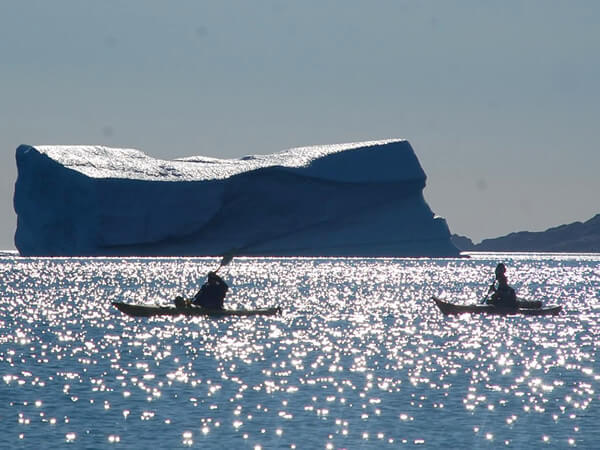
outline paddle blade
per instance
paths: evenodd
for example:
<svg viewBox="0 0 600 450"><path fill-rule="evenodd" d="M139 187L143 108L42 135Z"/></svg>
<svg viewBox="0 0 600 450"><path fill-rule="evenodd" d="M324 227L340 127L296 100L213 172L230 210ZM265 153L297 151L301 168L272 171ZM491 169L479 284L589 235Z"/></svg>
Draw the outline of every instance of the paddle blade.
<svg viewBox="0 0 600 450"><path fill-rule="evenodd" d="M225 254L224 254L221 260L220 265L221 266L225 266L229 264L232 260L234 256L233 252L229 252Z"/></svg>

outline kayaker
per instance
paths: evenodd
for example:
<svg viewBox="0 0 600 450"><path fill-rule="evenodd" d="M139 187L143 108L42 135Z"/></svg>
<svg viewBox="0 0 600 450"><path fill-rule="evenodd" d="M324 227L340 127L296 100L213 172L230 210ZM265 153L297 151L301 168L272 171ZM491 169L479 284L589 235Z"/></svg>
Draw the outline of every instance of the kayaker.
<svg viewBox="0 0 600 450"><path fill-rule="evenodd" d="M518 308L515 290L508 285L506 274L506 267L503 263L499 263L495 270L495 275L498 286L495 283L490 286L489 292L494 292L488 303L501 307L508 308Z"/></svg>
<svg viewBox="0 0 600 450"><path fill-rule="evenodd" d="M223 309L225 295L228 289L228 286L221 277L214 272L208 272L207 280L192 300L193 305L202 306L211 309Z"/></svg>

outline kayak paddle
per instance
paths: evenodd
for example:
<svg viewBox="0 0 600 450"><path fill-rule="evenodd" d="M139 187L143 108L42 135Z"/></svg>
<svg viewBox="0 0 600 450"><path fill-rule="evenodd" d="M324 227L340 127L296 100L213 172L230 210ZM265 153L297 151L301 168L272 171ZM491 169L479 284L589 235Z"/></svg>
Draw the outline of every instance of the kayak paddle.
<svg viewBox="0 0 600 450"><path fill-rule="evenodd" d="M489 296L491 291L491 287L495 285L495 279L494 281L488 290L486 295L484 297L480 302L481 304L485 304Z"/></svg>

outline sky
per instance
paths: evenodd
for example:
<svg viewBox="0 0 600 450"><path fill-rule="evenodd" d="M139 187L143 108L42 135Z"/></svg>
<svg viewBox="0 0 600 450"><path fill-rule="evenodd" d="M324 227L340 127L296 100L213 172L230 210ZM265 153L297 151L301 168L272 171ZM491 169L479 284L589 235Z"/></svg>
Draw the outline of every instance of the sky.
<svg viewBox="0 0 600 450"><path fill-rule="evenodd" d="M301 2L263 1L53 0L0 1L0 249L14 249L16 218L12 202L17 172L14 153L19 144L84 144L136 148L155 158L168 159L195 155L234 158L250 154L267 154L294 147L395 138L409 139L428 177L424 197L434 212L447 219L451 231L477 241L518 231L538 231L566 223L587 220L600 212L600 148L598 140L600 110L600 2L539 0L521 1L411 1L305 0Z"/></svg>

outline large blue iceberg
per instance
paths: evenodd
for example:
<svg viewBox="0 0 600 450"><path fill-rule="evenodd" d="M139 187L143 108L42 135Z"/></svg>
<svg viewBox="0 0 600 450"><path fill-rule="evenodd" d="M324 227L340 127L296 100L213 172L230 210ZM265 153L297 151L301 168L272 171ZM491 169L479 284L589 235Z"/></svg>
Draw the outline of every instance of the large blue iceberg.
<svg viewBox="0 0 600 450"><path fill-rule="evenodd" d="M447 221L434 215L423 198L426 176L410 144L403 139L289 149L275 154L247 156L239 159L192 157L169 161L154 159L137 150L89 146L19 146L16 151L18 173L13 204L18 217L15 244L22 256L181 256L234 254L264 256L432 256L456 256L460 253L451 242Z"/></svg>

